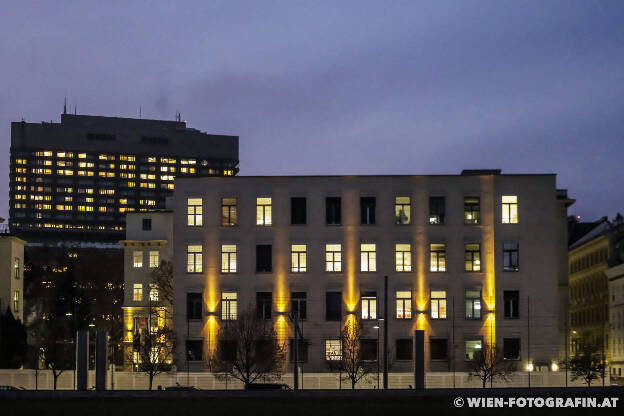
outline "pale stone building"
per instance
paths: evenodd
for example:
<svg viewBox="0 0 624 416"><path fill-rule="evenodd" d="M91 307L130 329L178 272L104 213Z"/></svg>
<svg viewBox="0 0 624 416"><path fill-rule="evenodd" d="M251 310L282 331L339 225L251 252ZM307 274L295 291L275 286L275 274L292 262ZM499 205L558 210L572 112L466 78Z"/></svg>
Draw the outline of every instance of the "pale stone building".
<svg viewBox="0 0 624 416"><path fill-rule="evenodd" d="M24 249L25 241L16 237L10 233L8 228L0 228L0 313L4 314L8 307L13 314L15 318L23 322L23 279Z"/></svg>

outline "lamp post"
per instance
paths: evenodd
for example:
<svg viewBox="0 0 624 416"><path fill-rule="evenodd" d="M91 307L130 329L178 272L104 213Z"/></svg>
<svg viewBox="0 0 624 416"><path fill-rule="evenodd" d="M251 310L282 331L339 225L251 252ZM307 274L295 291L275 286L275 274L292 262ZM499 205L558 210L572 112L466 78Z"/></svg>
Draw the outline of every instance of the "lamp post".
<svg viewBox="0 0 624 416"><path fill-rule="evenodd" d="M380 340L379 331L381 323L384 319L382 318L377 318L377 323L373 328L377 330L377 389L379 389L380 385L380 359L379 361L380 355Z"/></svg>

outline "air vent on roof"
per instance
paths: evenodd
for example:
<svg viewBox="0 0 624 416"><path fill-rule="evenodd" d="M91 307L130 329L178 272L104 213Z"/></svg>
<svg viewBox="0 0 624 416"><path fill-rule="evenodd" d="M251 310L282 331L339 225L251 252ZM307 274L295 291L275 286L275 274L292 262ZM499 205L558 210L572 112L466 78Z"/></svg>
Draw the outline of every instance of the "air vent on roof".
<svg viewBox="0 0 624 416"><path fill-rule="evenodd" d="M156 137L144 136L141 138L141 142L143 143L158 144L165 145L169 143L169 139L168 138L160 137Z"/></svg>

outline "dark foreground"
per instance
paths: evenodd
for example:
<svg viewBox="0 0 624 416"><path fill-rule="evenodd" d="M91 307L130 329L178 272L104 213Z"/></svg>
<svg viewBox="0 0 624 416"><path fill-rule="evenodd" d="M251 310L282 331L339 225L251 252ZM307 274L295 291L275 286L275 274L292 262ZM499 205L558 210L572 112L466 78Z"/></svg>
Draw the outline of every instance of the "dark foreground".
<svg viewBox="0 0 624 416"><path fill-rule="evenodd" d="M406 416L418 415L439 416L450 414L524 414L539 415L554 414L577 415L624 414L624 388L614 388L568 389L541 389L427 390L423 392L411 391L304 391L267 392L219 391L174 392L170 391L60 392L38 391L0 392L0 415L112 415L116 416L127 415L145 416L160 415L182 416L187 415L250 415L280 415L297 416L316 415L349 416L353 415ZM569 397L596 397L598 403L602 403L604 397L619 398L616 409L594 408L558 408L538 407L470 408L467 403L470 397L495 397L507 400L514 398L560 397L565 400ZM459 409L457 403L463 404Z"/></svg>

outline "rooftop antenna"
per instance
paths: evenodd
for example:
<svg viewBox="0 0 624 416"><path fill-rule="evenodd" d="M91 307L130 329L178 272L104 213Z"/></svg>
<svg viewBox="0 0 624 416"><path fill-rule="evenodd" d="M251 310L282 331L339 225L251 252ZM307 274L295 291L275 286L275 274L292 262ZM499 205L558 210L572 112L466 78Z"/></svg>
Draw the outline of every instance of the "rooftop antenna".
<svg viewBox="0 0 624 416"><path fill-rule="evenodd" d="M64 101L63 114L66 114L67 113L66 104L67 102L66 97L65 95Z"/></svg>
<svg viewBox="0 0 624 416"><path fill-rule="evenodd" d="M77 113L77 106L75 105L74 111L74 115L78 114Z"/></svg>
<svg viewBox="0 0 624 416"><path fill-rule="evenodd" d="M142 109L140 105L139 110L139 117L141 120L142 116Z"/></svg>

